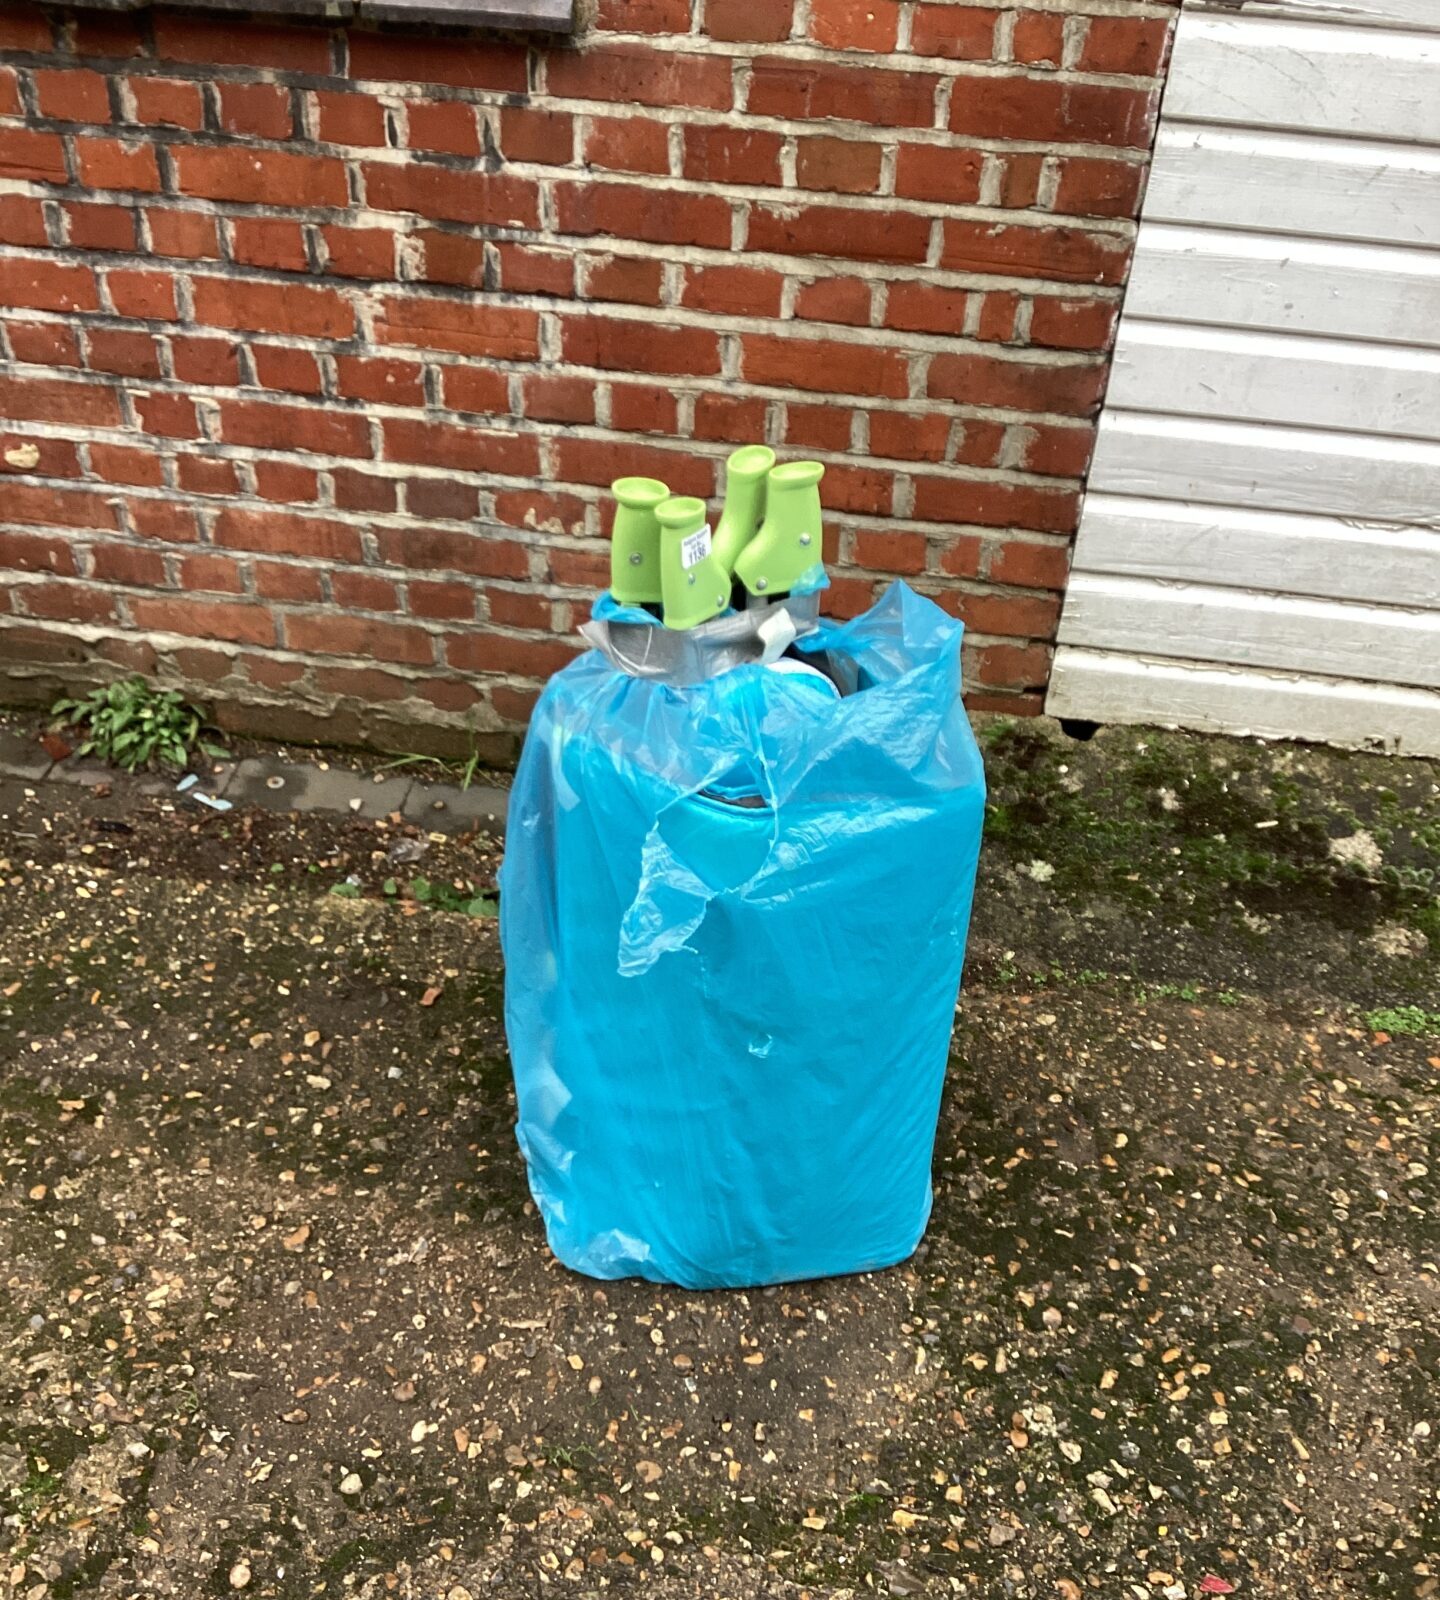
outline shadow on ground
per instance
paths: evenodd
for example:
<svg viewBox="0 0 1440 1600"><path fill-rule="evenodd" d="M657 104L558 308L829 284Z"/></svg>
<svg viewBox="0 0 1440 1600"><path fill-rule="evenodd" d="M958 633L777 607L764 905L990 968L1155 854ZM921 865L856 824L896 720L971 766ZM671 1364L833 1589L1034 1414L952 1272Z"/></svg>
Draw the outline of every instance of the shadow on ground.
<svg viewBox="0 0 1440 1600"><path fill-rule="evenodd" d="M353 820L198 819L151 795L0 791L0 1266L7 1288L0 1314L0 1580L21 1596L518 1597L645 1592L676 1597L837 1595L1422 1597L1440 1593L1434 1445L1440 1432L1440 1282L1436 1171L1435 772L1430 766L1129 733L1079 747L1003 726L991 731L992 833L938 1149L935 1221L917 1257L891 1273L742 1294L697 1294L577 1279L548 1258L514 1147L495 926L391 889L397 829ZM418 871L484 887L494 872L484 848L436 841Z"/></svg>

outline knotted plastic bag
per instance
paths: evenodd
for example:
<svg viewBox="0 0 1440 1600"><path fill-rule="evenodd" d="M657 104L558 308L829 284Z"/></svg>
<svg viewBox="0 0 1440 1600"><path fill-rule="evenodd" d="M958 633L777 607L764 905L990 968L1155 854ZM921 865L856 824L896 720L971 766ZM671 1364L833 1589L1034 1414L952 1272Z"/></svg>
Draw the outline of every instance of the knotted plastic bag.
<svg viewBox="0 0 1440 1600"><path fill-rule="evenodd" d="M532 719L510 802L501 902L508 1035L517 1093L519 1142L552 1249L565 1265L598 1278L635 1276L697 1288L754 1285L880 1268L906 1258L921 1239L931 1208L931 1157L971 906L984 803L983 766L960 699L960 625L899 583L870 612L844 625L825 623L800 643L859 686L839 700L802 676L748 664L684 689L629 676L592 650L550 680Z"/></svg>

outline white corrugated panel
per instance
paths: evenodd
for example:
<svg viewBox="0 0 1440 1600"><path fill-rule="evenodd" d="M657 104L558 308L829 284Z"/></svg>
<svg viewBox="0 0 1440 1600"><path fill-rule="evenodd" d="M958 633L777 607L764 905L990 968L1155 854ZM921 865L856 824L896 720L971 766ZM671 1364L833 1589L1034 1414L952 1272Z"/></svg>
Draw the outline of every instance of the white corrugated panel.
<svg viewBox="0 0 1440 1600"><path fill-rule="evenodd" d="M1158 722L1440 754L1440 0L1252 0L1243 8L1190 0L1179 21L1156 151L1062 618L1047 710L1077 720Z"/></svg>

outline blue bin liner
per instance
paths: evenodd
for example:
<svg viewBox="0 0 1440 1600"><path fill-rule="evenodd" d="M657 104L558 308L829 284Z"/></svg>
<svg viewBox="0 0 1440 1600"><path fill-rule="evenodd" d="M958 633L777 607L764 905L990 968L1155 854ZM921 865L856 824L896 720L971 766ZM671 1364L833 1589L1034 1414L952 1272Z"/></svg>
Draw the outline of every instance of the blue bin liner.
<svg viewBox="0 0 1440 1600"><path fill-rule="evenodd" d="M985 794L981 761L960 697L961 625L899 583L872 610L844 626L826 623L802 645L852 660L862 690L839 700L802 678L747 665L685 690L626 676L590 651L550 680L533 716L509 806L501 904L507 1029L517 1094L519 1143L552 1250L565 1265L598 1278L634 1276L696 1288L754 1285L875 1269L907 1258L922 1237L931 1206L931 1157L973 893Z"/></svg>

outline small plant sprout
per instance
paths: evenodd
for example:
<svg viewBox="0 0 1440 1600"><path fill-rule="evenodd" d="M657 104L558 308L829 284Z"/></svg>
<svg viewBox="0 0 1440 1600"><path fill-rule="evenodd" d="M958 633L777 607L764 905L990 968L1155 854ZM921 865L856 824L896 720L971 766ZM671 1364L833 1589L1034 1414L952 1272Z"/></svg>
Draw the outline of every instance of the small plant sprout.
<svg viewBox="0 0 1440 1600"><path fill-rule="evenodd" d="M217 757L225 752L202 737L205 725L203 714L176 690L158 690L138 676L116 682L79 698L63 697L51 705L52 728L79 728L85 735L75 754L92 755L132 773L142 767L186 768L194 751Z"/></svg>

